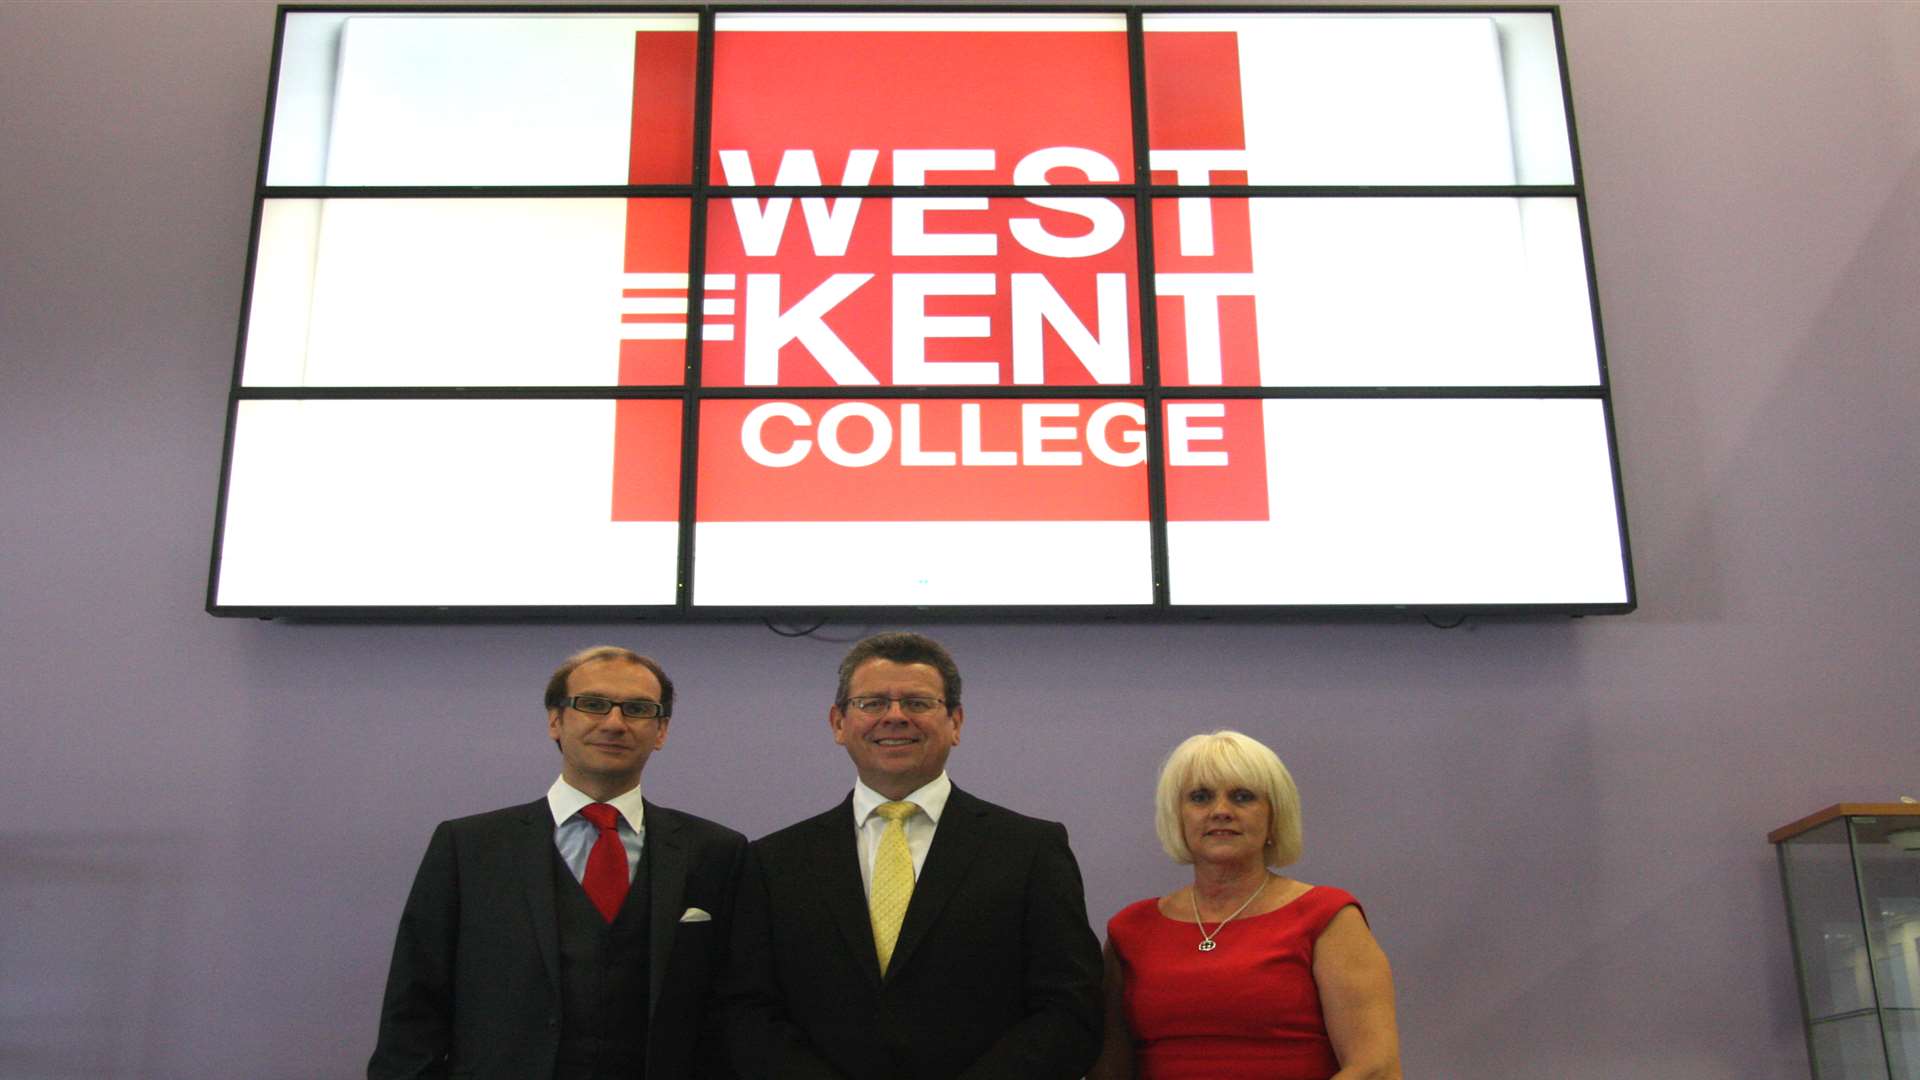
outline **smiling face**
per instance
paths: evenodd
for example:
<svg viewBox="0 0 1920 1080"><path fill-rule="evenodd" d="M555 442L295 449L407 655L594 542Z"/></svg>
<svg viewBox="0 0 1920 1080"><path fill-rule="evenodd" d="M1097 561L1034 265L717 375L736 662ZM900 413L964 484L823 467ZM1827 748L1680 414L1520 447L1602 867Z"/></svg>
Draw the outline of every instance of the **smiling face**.
<svg viewBox="0 0 1920 1080"><path fill-rule="evenodd" d="M549 732L563 755L563 780L600 802L636 787L649 756L667 741L667 718L627 719L617 706L605 715L592 715L566 705L549 710ZM567 695L597 695L617 702L636 699L660 701L662 690L659 680L646 667L619 658L582 663L568 676Z"/></svg>
<svg viewBox="0 0 1920 1080"><path fill-rule="evenodd" d="M897 701L904 698L945 699L945 686L939 673L932 665L872 659L856 668L848 683L848 699L876 697L896 699L876 715L848 706L834 705L828 714L836 742L846 748L863 783L890 799L899 799L941 775L950 750L958 744L964 710L939 706L922 715L909 715Z"/></svg>
<svg viewBox="0 0 1920 1080"><path fill-rule="evenodd" d="M1183 837L1194 861L1220 864L1263 863L1271 818L1271 809L1266 798L1253 788L1228 780L1215 785L1197 780L1184 788L1179 806Z"/></svg>

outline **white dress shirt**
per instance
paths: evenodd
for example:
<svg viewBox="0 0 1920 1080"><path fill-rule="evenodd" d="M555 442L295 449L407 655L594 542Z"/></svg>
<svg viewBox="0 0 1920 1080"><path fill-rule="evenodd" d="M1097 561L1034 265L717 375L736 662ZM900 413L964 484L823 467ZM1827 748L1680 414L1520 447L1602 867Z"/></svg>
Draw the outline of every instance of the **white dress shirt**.
<svg viewBox="0 0 1920 1080"><path fill-rule="evenodd" d="M578 812L583 808L597 801L573 787L562 778L557 778L546 796L555 824L554 840L557 849L577 880L583 880L590 852L598 836L598 828ZM619 812L616 829L626 854L628 881L632 882L644 845L644 809L640 785L636 785L632 790L605 801Z"/></svg>
<svg viewBox="0 0 1920 1080"><path fill-rule="evenodd" d="M952 790L951 782L944 770L936 779L910 793L902 801L915 803L920 810L903 821L916 882L920 875L941 815ZM874 810L890 800L856 779L852 797L856 845L864 889L870 897L872 882L872 867L879 842L887 824Z"/></svg>

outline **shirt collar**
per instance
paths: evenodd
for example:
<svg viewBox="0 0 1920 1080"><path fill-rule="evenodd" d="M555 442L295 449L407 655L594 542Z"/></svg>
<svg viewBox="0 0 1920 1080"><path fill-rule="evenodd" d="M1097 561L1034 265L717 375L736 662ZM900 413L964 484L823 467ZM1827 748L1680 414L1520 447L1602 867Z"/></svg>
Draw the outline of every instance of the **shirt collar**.
<svg viewBox="0 0 1920 1080"><path fill-rule="evenodd" d="M581 808L596 801L569 784L563 778L557 778L547 794L547 800L556 828L578 813ZM636 782L636 787L605 802L614 806L635 834L644 833L644 805L641 788Z"/></svg>
<svg viewBox="0 0 1920 1080"><path fill-rule="evenodd" d="M907 795L902 801L913 802L937 826L953 787L947 774L943 771L938 777ZM891 801L856 778L852 796L856 825L863 828L876 808L886 802Z"/></svg>

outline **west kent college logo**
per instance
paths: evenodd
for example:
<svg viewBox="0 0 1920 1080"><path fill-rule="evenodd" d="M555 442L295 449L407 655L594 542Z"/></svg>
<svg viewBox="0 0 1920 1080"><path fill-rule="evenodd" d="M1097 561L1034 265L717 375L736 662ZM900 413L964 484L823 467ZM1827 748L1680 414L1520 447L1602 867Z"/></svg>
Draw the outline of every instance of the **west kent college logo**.
<svg viewBox="0 0 1920 1080"><path fill-rule="evenodd" d="M1125 386L1143 382L1137 227L1131 198L929 196L719 198L708 204L701 338L705 386L768 389L767 398L708 398L699 416L699 522L806 521L860 520L1147 521L1145 402L1137 397L1011 396L1008 389ZM712 174L727 186L1083 185L1133 180L1124 38L1112 32L735 32L716 50ZM1154 223L1160 379L1166 386L1258 385L1251 245L1246 199L1160 199ZM1261 403L1170 399L1162 406L1169 520L1266 520L1269 515ZM687 332L689 205L680 199L631 199L628 206L620 340L623 385L677 384ZM1165 128L1192 143L1150 149L1155 180L1193 184L1245 181L1237 50L1233 33L1151 34L1154 59L1190 81L1165 100ZM622 400L616 428L614 520L676 520L677 477L660 473L681 438L675 403ZM633 175L662 175L686 142L654 137L644 119L687 110L690 47L681 34L637 34ZM860 398L862 387L1000 387L979 399ZM847 387L846 398L781 399L781 387ZM804 95L767 93L778 85L810 87Z"/></svg>

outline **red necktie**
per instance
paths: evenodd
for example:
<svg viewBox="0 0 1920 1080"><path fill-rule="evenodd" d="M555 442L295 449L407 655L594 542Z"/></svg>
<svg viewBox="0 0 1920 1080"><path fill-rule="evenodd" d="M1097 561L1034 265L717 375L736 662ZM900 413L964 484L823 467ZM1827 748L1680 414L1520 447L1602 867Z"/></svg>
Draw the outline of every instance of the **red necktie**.
<svg viewBox="0 0 1920 1080"><path fill-rule="evenodd" d="M618 812L612 805L593 802L578 812L598 829L598 836L590 851L582 884L590 900L609 924L615 919L629 888L627 857L617 830Z"/></svg>

